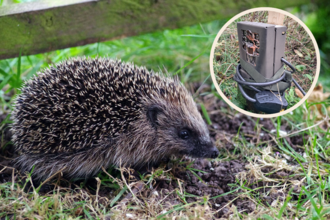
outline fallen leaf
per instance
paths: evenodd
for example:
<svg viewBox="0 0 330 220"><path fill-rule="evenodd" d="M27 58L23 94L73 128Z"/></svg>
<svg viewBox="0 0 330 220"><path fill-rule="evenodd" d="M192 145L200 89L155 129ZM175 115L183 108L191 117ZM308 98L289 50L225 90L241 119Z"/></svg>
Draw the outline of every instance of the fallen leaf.
<svg viewBox="0 0 330 220"><path fill-rule="evenodd" d="M329 98L330 97L330 93L328 92L323 92L323 86L320 84L315 87L310 95L307 99L308 102L311 103L315 103L322 102ZM325 116L323 112L322 111L322 104L316 104L312 106L311 107L311 114L315 116L315 114L318 119L323 119ZM326 121L322 124L318 126L326 131L329 127L330 126L329 121ZM297 88L295 91L298 97L302 98L298 93ZM330 109L329 108L325 109L329 112L330 112Z"/></svg>
<svg viewBox="0 0 330 220"><path fill-rule="evenodd" d="M82 215L83 213L83 208L82 207L78 207L75 212L75 215L78 216Z"/></svg>
<svg viewBox="0 0 330 220"><path fill-rule="evenodd" d="M303 76L307 78L312 82L313 82L313 77L311 75L307 74L306 74Z"/></svg>
<svg viewBox="0 0 330 220"><path fill-rule="evenodd" d="M223 39L222 41L217 43L216 46L218 48L219 48L223 45L225 45L225 41Z"/></svg>
<svg viewBox="0 0 330 220"><path fill-rule="evenodd" d="M311 102L321 102L325 100L330 97L330 93L324 93L323 90L323 86L320 84L318 85L314 88L312 93L311 94L308 98L308 101Z"/></svg>
<svg viewBox="0 0 330 220"><path fill-rule="evenodd" d="M303 57L303 55L299 50L295 49L294 48L294 52L300 57Z"/></svg>
<svg viewBox="0 0 330 220"><path fill-rule="evenodd" d="M295 92L298 97L302 99L304 96L301 91L297 88L295 88Z"/></svg>
<svg viewBox="0 0 330 220"><path fill-rule="evenodd" d="M295 67L298 71L302 71L306 69L306 66L304 65L296 65Z"/></svg>

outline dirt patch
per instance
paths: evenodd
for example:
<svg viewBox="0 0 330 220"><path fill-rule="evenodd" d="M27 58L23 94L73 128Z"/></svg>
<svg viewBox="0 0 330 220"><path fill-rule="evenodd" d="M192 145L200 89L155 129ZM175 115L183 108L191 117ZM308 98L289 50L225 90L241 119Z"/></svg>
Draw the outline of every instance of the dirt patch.
<svg viewBox="0 0 330 220"><path fill-rule="evenodd" d="M289 190L284 187L277 187L281 181L272 181L272 178L279 179L286 181L291 178L291 172L286 170L275 171L273 167L264 167L261 172L265 175L268 175L269 180L261 181L256 179L254 175L249 175L249 170L248 163L242 161L236 160L220 162L218 161L211 161L204 159L192 161L185 159L179 163L171 164L171 161L164 170L172 169L167 174L158 178L154 179L153 188L147 185L134 193L139 202L135 202L129 201L122 206L127 206L128 202L132 206L136 206L140 203L146 203L150 204L158 201L162 201L162 208L167 211L175 208L180 211L180 206L186 206L190 204L193 207L203 204L203 198L206 198L207 204L212 214L212 218L229 218L234 209L241 214L246 214L255 212L259 203L270 206L284 201ZM248 174L245 178L246 184L242 186L239 178L242 173ZM152 200L156 193L158 199ZM252 193L254 195L254 199L249 198ZM296 193L300 194L298 188ZM119 202L118 206L122 205Z"/></svg>
<svg viewBox="0 0 330 220"><path fill-rule="evenodd" d="M235 147L233 140L235 137L242 138L256 146L276 145L273 139L277 137L277 130L272 119L263 118L257 119L232 110L231 107L222 100L218 99L212 95L201 96L199 102L203 103L207 109L213 125L209 125L210 134L217 146L221 149L233 150ZM303 146L304 144L304 139L307 139L308 135L304 134L298 134L294 136L285 137L285 139L295 151L302 153L304 150ZM281 120L280 130L286 133L292 132L296 130L287 120ZM210 89L206 87L199 92L205 92Z"/></svg>
<svg viewBox="0 0 330 220"><path fill-rule="evenodd" d="M239 198L238 195L239 191L232 193L228 193L236 188L229 184L236 184L236 179L235 175L240 172L245 171L245 163L236 160L223 162L211 162L207 160L198 160L187 170L186 166L181 166L174 169L173 172L174 176L175 176L183 181L183 186L186 192L192 195L199 196L197 197L188 197L185 202L189 203L196 202L200 197L207 196L210 198L209 202L213 211L217 211L214 217L224 217L230 213L229 207L227 207L227 204L232 201L239 211L242 211L247 213L254 211L256 207L253 202L243 198ZM159 186L170 191L179 186L175 181L172 186L164 181ZM173 199L176 195L172 195L169 199ZM200 178L195 177L197 173ZM188 170L191 168L195 170ZM193 171L198 170L200 171Z"/></svg>

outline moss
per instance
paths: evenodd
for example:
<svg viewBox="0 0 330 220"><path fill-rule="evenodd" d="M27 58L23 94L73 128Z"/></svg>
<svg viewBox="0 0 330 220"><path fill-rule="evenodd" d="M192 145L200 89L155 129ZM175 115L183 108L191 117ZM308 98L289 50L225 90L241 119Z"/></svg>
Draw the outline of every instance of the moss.
<svg viewBox="0 0 330 220"><path fill-rule="evenodd" d="M241 1L215 1L211 0L195 1L184 0L180 1L174 0L167 1L157 0L142 0L136 1L130 0L118 1L105 1L76 3L76 0L70 0L65 2L61 1L52 4L49 8L44 9L46 3L42 1L29 3L24 3L24 7L20 8L10 5L0 8L0 30L7 30L0 32L0 59L14 57L18 56L20 49L23 48L23 55L32 54L86 44L126 36L130 36L159 30L176 28L214 20L226 18L234 15L240 12L244 9L263 6L272 6L282 8L309 2L305 0L280 1L274 2L270 5L267 0Z"/></svg>

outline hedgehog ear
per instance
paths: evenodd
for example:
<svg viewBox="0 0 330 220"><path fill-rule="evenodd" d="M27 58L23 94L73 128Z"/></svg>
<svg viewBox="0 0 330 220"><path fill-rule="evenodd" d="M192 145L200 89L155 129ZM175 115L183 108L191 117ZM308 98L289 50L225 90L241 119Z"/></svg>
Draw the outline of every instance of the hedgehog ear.
<svg viewBox="0 0 330 220"><path fill-rule="evenodd" d="M147 112L147 117L153 127L156 128L157 124L158 126L157 118L158 114L162 112L162 110L159 106L155 105L151 105L153 106L148 107Z"/></svg>

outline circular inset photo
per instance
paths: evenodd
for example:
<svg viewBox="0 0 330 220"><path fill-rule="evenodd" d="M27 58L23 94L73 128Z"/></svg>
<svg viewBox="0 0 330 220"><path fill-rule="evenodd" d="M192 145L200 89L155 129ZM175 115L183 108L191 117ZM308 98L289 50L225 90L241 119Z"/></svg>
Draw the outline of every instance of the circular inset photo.
<svg viewBox="0 0 330 220"><path fill-rule="evenodd" d="M223 26L214 41L211 52L210 61L211 74L213 82L218 92L227 103L237 110L245 114L256 117L273 117L285 114L293 110L305 101L314 88L317 81L320 68L320 60L318 46L312 34L305 24L296 17L289 13L278 9L270 8L256 8L238 14Z"/></svg>

